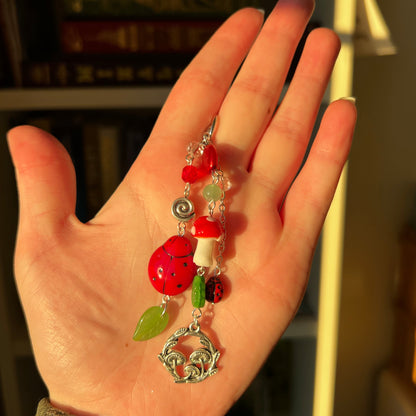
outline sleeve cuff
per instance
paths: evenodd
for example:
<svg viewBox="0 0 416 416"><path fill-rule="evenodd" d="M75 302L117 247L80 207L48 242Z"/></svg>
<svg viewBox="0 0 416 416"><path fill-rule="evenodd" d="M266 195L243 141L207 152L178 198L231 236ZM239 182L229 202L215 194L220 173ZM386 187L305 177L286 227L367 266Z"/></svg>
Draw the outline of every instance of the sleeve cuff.
<svg viewBox="0 0 416 416"><path fill-rule="evenodd" d="M72 415L61 410L57 409L52 406L50 402L47 398L43 398L39 403L37 409L36 416L70 416Z"/></svg>

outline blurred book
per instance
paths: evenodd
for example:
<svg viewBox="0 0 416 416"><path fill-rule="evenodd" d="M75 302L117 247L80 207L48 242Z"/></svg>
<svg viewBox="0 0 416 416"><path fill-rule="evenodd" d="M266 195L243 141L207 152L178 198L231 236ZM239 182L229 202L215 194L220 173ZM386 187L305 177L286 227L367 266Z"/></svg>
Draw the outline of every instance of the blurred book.
<svg viewBox="0 0 416 416"><path fill-rule="evenodd" d="M119 18L134 17L149 17L147 18L179 16L190 18L213 17L221 16L226 17L244 7L263 7L265 2L260 0L166 0L162 1L146 0L61 0L65 15L71 18L102 18L115 17ZM272 5L274 2L266 2Z"/></svg>
<svg viewBox="0 0 416 416"><path fill-rule="evenodd" d="M86 222L96 215L103 205L112 195L135 160L150 134L157 116L157 111L147 110L140 113L134 112L112 113L111 119L107 118L105 114L100 114L93 111L80 114L76 112L53 111L21 113L10 121L10 128L19 125L28 124L42 129L54 135L65 147L71 158L75 169L77 190L76 209L76 215L80 221Z"/></svg>
<svg viewBox="0 0 416 416"><path fill-rule="evenodd" d="M21 74L20 67L23 57L23 53L19 29L16 5L14 0L1 0L0 3L0 85L7 86L15 85L16 86L21 86Z"/></svg>
<svg viewBox="0 0 416 416"><path fill-rule="evenodd" d="M193 20L168 20L164 21L158 20L139 20L135 21L129 20L115 20L95 21L63 21L60 26L60 32L61 50L63 54L126 54L149 53L196 53L208 40L223 22L218 20L203 21Z"/></svg>
<svg viewBox="0 0 416 416"><path fill-rule="evenodd" d="M108 56L86 57L82 59L47 61L27 61L22 64L22 82L25 87L73 87L96 86L120 86L143 85L170 85L174 84L193 56L179 54L171 55L150 55L127 57L116 59Z"/></svg>

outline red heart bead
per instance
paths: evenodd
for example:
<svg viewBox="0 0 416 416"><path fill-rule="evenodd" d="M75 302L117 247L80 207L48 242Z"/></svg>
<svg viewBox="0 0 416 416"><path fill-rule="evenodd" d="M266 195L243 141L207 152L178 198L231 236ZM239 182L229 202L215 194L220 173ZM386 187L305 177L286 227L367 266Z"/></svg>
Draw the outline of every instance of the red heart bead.
<svg viewBox="0 0 416 416"><path fill-rule="evenodd" d="M218 158L216 148L212 145L208 145L204 150L202 156L201 166L200 169L206 174L210 174L212 170L217 168L218 162Z"/></svg>

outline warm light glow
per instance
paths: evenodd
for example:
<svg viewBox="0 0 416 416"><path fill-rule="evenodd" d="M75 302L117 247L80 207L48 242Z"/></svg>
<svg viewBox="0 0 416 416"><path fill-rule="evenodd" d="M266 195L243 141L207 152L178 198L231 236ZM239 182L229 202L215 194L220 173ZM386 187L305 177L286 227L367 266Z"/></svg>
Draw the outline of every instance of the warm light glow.
<svg viewBox="0 0 416 416"><path fill-rule="evenodd" d="M355 26L356 14L356 0L334 0L335 5L334 10L334 29L337 33L342 34L347 34L352 35L354 31Z"/></svg>
<svg viewBox="0 0 416 416"><path fill-rule="evenodd" d="M342 44L340 52L334 70L333 75L331 79L331 84L330 91L331 101L344 97L350 96L352 91L353 73L354 47L353 49L352 40L351 42Z"/></svg>
<svg viewBox="0 0 416 416"><path fill-rule="evenodd" d="M325 223L322 241L322 249L318 322L318 335L315 380L314 405L313 416L331 416L333 412L337 350L339 311L342 267L342 258L344 234L344 215L347 169L344 169L332 204Z"/></svg>
<svg viewBox="0 0 416 416"><path fill-rule="evenodd" d="M333 416L337 352L342 265L343 253L345 208L347 173L347 168L345 168L342 175L332 204L324 226L322 241L318 328L313 416ZM352 40L355 24L356 0L335 0L334 29L340 36L342 43L340 54L332 76L330 88L330 101L350 96L352 91L352 73L354 54Z"/></svg>
<svg viewBox="0 0 416 416"><path fill-rule="evenodd" d="M415 386L416 386L416 330L415 328L414 338L415 342L414 343L413 363L412 376L412 381Z"/></svg>

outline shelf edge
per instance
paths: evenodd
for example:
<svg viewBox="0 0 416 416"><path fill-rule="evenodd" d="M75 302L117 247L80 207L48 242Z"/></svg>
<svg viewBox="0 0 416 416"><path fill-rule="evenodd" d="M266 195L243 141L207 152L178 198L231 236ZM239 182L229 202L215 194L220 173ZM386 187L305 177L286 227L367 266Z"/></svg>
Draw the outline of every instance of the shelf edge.
<svg viewBox="0 0 416 416"><path fill-rule="evenodd" d="M158 87L135 87L129 88L125 87L121 88L108 87L104 88L81 88L21 89L0 89L0 111L43 110L86 109L93 109L144 108L158 108L163 105L172 87Z"/></svg>

